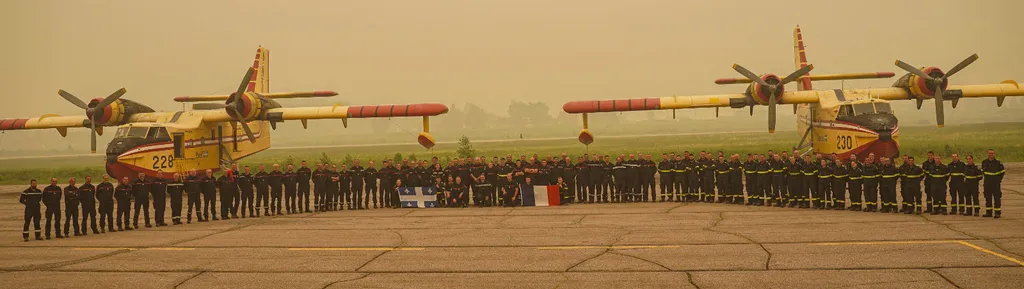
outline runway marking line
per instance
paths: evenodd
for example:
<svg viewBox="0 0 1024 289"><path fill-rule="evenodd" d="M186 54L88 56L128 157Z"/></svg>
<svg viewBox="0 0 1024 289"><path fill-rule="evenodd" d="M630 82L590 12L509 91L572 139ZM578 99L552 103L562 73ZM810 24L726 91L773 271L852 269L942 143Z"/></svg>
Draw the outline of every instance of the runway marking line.
<svg viewBox="0 0 1024 289"><path fill-rule="evenodd" d="M675 245L627 245L623 246L563 246L541 247L537 247L538 250L568 250L591 249L642 249L665 248L678 248L681 246Z"/></svg>
<svg viewBox="0 0 1024 289"><path fill-rule="evenodd" d="M289 251L421 251L426 249L424 248L391 248L387 247L371 248L366 248L350 247L346 248L288 248Z"/></svg>
<svg viewBox="0 0 1024 289"><path fill-rule="evenodd" d="M74 248L71 250L80 251L106 251L127 250L131 251L142 250L167 251L191 251L196 248L187 248L169 247L147 248L129 248L125 247L121 248L113 247L108 248L100 247L85 247L83 248Z"/></svg>
<svg viewBox="0 0 1024 289"><path fill-rule="evenodd" d="M933 241L889 241L867 242L843 242L821 243L814 243L808 244L814 246L828 246L851 245L893 245L916 244L957 244L968 247L993 256L1012 262L1021 266L1024 266L1024 261L987 249L969 242L966 240L937 240Z"/></svg>

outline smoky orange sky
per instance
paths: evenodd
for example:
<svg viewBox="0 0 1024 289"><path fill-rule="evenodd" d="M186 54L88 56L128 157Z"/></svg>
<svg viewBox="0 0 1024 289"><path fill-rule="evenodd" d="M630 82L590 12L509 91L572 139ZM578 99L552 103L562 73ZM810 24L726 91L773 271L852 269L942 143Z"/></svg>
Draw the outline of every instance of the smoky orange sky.
<svg viewBox="0 0 1024 289"><path fill-rule="evenodd" d="M394 1L0 1L0 28L4 41L0 48L1 117L31 117L45 113L78 114L84 113L55 94L60 87L82 98L102 97L123 86L129 91L123 98L139 101L161 111L181 109L171 98L178 95L225 94L236 88L258 45L271 49L271 91L328 89L340 92L335 101L350 104L433 102L460 105L470 100L501 116L512 99L549 102L555 115L565 101L574 100L742 92L742 86L715 86L714 78L739 76L730 68L736 62L758 73L769 72L785 75L793 70L792 29L799 24L803 29L810 61L817 69L811 73L901 71L892 64L896 57L914 65L948 68L975 52L982 58L952 79L953 84L997 83L1008 78L1024 81L1024 21L1017 19L1024 1L878 1L660 1L560 0L472 1L468 0ZM947 110L947 115L982 113L995 108L994 100L962 102L958 110ZM859 88L889 86L895 79L850 81L846 84ZM310 100L283 100L283 105L309 105ZM838 88L839 82L816 82L817 88ZM1003 109L1021 109L1020 101L1010 101ZM934 113L927 109L913 113Z"/></svg>

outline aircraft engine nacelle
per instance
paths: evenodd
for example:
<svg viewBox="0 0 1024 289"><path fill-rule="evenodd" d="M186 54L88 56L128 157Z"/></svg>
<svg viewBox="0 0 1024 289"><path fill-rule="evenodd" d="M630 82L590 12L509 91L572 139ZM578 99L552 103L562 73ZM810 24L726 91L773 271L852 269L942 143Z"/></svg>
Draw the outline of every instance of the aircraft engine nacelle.
<svg viewBox="0 0 1024 289"><path fill-rule="evenodd" d="M765 105L769 104L769 99L772 91L769 88L755 82L752 82L750 86L748 86L747 92L756 103L761 105ZM781 82L781 78L773 74L765 74L760 76L760 78L769 84L777 84ZM778 86L775 96L778 103L784 103L782 99L785 90L785 86Z"/></svg>
<svg viewBox="0 0 1024 289"><path fill-rule="evenodd" d="M92 121L96 122L96 126L113 126L125 124L133 114L140 113L147 113L154 112L153 109L139 103L125 99L118 99L112 102L108 105L102 108L96 108L104 98L95 98L88 103L88 107L97 111L97 115L91 115L87 113L87 117Z"/></svg>
<svg viewBox="0 0 1024 289"><path fill-rule="evenodd" d="M936 87L934 83L930 83L923 78L911 73L908 73L900 78L893 86L908 89L911 94L916 98L920 100L933 99L937 87ZM933 78L941 78L946 74L939 68L937 67L927 67L920 70ZM948 85L948 78L941 85L942 90L945 91Z"/></svg>
<svg viewBox="0 0 1024 289"><path fill-rule="evenodd" d="M274 102L252 93L244 93L239 97L234 94L232 94L226 102L227 107L225 109L229 115L236 119L243 119L247 121L255 120L260 118L265 110L276 106L271 104Z"/></svg>

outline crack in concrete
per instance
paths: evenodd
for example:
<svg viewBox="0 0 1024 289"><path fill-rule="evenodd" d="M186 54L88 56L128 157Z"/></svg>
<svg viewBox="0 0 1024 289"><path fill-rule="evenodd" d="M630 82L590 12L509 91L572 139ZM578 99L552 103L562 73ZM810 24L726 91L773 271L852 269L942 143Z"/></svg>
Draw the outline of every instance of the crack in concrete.
<svg viewBox="0 0 1024 289"><path fill-rule="evenodd" d="M354 270L351 272L359 272L360 270L374 261L378 258L392 251L382 251L382 252L376 255L372 258L364 263Z"/></svg>
<svg viewBox="0 0 1024 289"><path fill-rule="evenodd" d="M751 243L756 244L764 251L767 256L764 267L764 270L770 270L770 264L772 257L772 253L761 243L757 242L751 238L741 234L729 232L714 228L719 225L719 223L725 219L724 212L718 212L716 221L710 227L704 228L705 230L727 234L739 237L745 239Z"/></svg>
<svg viewBox="0 0 1024 289"><path fill-rule="evenodd" d="M633 231L627 230L615 237L615 239L611 242L609 246L605 248L602 252L581 261L567 268L564 272L568 272L576 267L589 261L599 257L611 251L611 247L619 242L621 238Z"/></svg>
<svg viewBox="0 0 1024 289"><path fill-rule="evenodd" d="M936 274L952 285L957 288L963 288L963 287L957 284L933 268L929 268L928 270Z"/></svg>
<svg viewBox="0 0 1024 289"><path fill-rule="evenodd" d="M685 271L687 272L683 272L686 274L688 282L695 288L698 289L700 289L700 285L699 287L693 280L692 275L689 271Z"/></svg>
<svg viewBox="0 0 1024 289"><path fill-rule="evenodd" d="M406 244L406 240L402 234L396 230L393 229L388 231L391 232L399 236L400 241L399 245L396 247L404 247Z"/></svg>
<svg viewBox="0 0 1024 289"><path fill-rule="evenodd" d="M375 273L367 273L355 278L337 280L327 284L325 286L321 287L321 289L325 289L337 284L349 282L356 281L363 279Z"/></svg>
<svg viewBox="0 0 1024 289"><path fill-rule="evenodd" d="M610 251L609 254L612 254L632 258L646 262L656 265L666 270L667 271L675 271L663 265L657 262L643 258L636 256L631 255L617 252L613 251Z"/></svg>
<svg viewBox="0 0 1024 289"><path fill-rule="evenodd" d="M1022 256L1007 250L1000 245L989 238L985 238L974 235L961 230L955 229L952 227L953 223L944 223L933 220L922 215L916 215L923 219L934 224L943 226L949 230L956 232L974 239L979 240L985 241L991 244L1004 253L1012 256L1016 258L1021 258Z"/></svg>
<svg viewBox="0 0 1024 289"><path fill-rule="evenodd" d="M553 289L557 289L559 288L567 282L569 281L569 277L568 276L567 277L565 272L561 272L560 275L563 279L563 280L556 284L553 288Z"/></svg>
<svg viewBox="0 0 1024 289"><path fill-rule="evenodd" d="M96 260L132 251L127 249L114 250L115 251L97 255L85 257L85 258L56 262L39 264L28 265L5 268L5 270L18 271L43 270L48 269L53 269L82 263Z"/></svg>
<svg viewBox="0 0 1024 289"><path fill-rule="evenodd" d="M205 273L207 271L200 271L174 285L172 288L176 288L175 289L179 287L185 283Z"/></svg>

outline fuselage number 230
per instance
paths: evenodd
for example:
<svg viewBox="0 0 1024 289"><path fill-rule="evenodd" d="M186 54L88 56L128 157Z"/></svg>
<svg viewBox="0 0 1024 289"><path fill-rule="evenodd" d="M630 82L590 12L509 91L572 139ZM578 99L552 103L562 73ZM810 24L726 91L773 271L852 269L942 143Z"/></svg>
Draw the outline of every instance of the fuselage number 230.
<svg viewBox="0 0 1024 289"><path fill-rule="evenodd" d="M838 136L837 139L837 149L844 150L852 149L854 148L853 143L852 136Z"/></svg>

